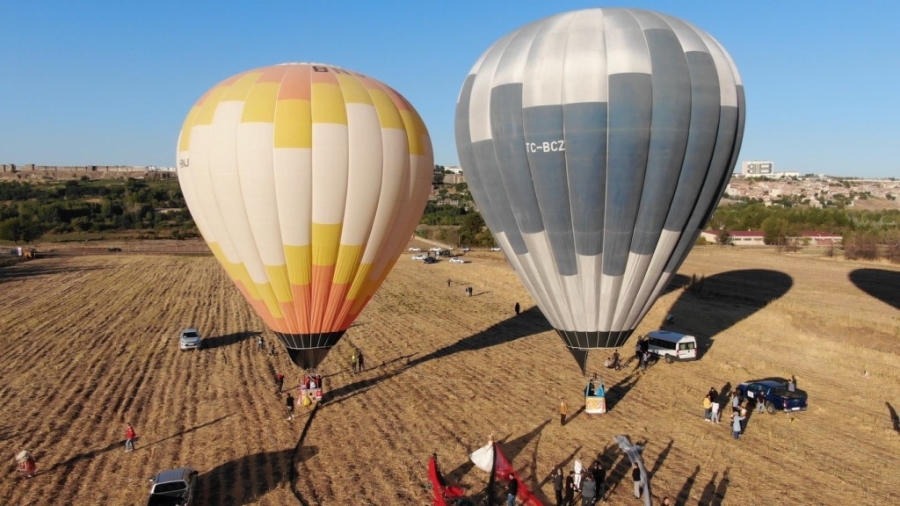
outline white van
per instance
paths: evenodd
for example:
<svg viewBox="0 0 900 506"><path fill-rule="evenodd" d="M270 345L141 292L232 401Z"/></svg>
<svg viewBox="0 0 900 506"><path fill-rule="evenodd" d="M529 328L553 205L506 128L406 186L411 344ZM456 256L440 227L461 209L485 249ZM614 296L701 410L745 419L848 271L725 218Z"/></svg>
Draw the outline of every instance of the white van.
<svg viewBox="0 0 900 506"><path fill-rule="evenodd" d="M656 330L647 334L646 338L648 341L648 351L660 357L664 357L667 363L671 363L676 360L695 360L697 357L697 347L696 338L692 336L664 330Z"/></svg>

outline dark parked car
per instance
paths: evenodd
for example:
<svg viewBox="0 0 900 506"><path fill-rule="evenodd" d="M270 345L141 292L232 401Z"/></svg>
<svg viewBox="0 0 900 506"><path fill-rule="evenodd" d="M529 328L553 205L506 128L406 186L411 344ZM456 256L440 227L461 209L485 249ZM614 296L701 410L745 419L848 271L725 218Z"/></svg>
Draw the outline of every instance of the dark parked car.
<svg viewBox="0 0 900 506"><path fill-rule="evenodd" d="M188 467L184 467L160 472L151 478L152 486L147 506L193 506L195 502L198 472Z"/></svg>
<svg viewBox="0 0 900 506"><path fill-rule="evenodd" d="M437 258L429 256L430 257L427 257L423 260L425 264L433 264L438 262Z"/></svg>
<svg viewBox="0 0 900 506"><path fill-rule="evenodd" d="M776 380L762 380L742 383L736 387L744 399L748 398L757 403L763 402L768 413L773 414L779 411L785 412L806 410L808 405L808 398L806 393L800 390L790 391L787 382Z"/></svg>

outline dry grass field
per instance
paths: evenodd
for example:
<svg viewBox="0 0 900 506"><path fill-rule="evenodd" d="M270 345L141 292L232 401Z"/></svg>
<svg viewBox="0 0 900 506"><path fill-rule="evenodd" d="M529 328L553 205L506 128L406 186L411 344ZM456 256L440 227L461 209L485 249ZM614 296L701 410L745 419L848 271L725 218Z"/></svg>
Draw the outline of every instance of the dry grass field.
<svg viewBox="0 0 900 506"><path fill-rule="evenodd" d="M297 495L310 505L430 505L426 462L437 451L447 476L481 497L488 477L468 462L467 452L483 444L492 432L536 495L552 503L551 470L580 456L586 463L601 455L609 471L610 504L634 504L627 461L613 445L612 436L623 433L644 446L654 497L678 496L678 504L893 505L900 490L900 429L895 415L900 408L900 268L762 251L707 247L692 252L672 289L661 298L636 333L657 329L668 311L676 315L672 329L692 332L704 344L700 361L654 365L645 372L601 370L605 353L593 353L590 370L600 372L609 390L610 412L592 417L581 412L561 428L555 406L561 395L577 410L585 378L499 253L471 253L471 263L423 265L404 256L357 322L322 365L331 398L311 415L301 407L296 421L285 420L283 402L273 391L273 372L287 371L286 386L296 386L299 374L282 351L273 356L256 351L255 335L273 339L211 257L122 254L44 258L0 269L0 454L7 463L0 472L0 505L143 505L153 472L187 464L200 470L201 505L298 505ZM810 410L794 415L751 414L745 436L734 442L726 425L703 423L701 398L711 386L727 391L743 380L793 375L810 397ZM207 350L180 352L176 338L180 328L196 324L207 337ZM14 471L13 455L24 448L37 455L39 475L26 481ZM357 376L349 373L351 344L363 348L368 369ZM139 436L135 453L124 452L124 424L133 423ZM511 306L522 302L524 313L516 318ZM465 297L464 287L473 286L475 296ZM696 275L692 290L683 288Z"/></svg>

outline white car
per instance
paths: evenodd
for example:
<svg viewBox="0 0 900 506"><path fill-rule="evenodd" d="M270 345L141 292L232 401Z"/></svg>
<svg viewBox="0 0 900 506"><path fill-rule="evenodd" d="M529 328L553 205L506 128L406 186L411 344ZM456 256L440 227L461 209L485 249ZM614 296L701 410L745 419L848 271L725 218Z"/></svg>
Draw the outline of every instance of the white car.
<svg viewBox="0 0 900 506"><path fill-rule="evenodd" d="M412 260L423 260L428 256L425 254L420 254L422 253L411 256Z"/></svg>
<svg viewBox="0 0 900 506"><path fill-rule="evenodd" d="M412 247L408 248L408 251L413 252L420 252L421 250L421 248L417 247Z"/></svg>
<svg viewBox="0 0 900 506"><path fill-rule="evenodd" d="M437 247L433 247L432 249L431 247L429 251L435 252L439 252L442 251L443 248Z"/></svg>
<svg viewBox="0 0 900 506"><path fill-rule="evenodd" d="M489 249L491 250L489 251L501 251L501 248L497 247L493 247Z"/></svg>
<svg viewBox="0 0 900 506"><path fill-rule="evenodd" d="M202 338L199 332L196 328L187 328L182 331L180 335L180 350L197 349L202 349Z"/></svg>
<svg viewBox="0 0 900 506"><path fill-rule="evenodd" d="M451 263L459 264L463 264L467 262L461 258L459 257L453 257L448 261Z"/></svg>

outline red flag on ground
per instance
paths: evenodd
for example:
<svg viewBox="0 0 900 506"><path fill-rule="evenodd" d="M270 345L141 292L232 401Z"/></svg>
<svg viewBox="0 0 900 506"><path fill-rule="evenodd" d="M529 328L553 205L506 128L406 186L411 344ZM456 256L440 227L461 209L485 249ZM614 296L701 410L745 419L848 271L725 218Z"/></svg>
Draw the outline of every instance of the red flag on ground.
<svg viewBox="0 0 900 506"><path fill-rule="evenodd" d="M460 498L464 496L464 492L460 487L452 485L447 485L445 480L440 471L434 456L429 461L428 467L429 477L432 484L433 494L433 506L446 506L445 499Z"/></svg>

